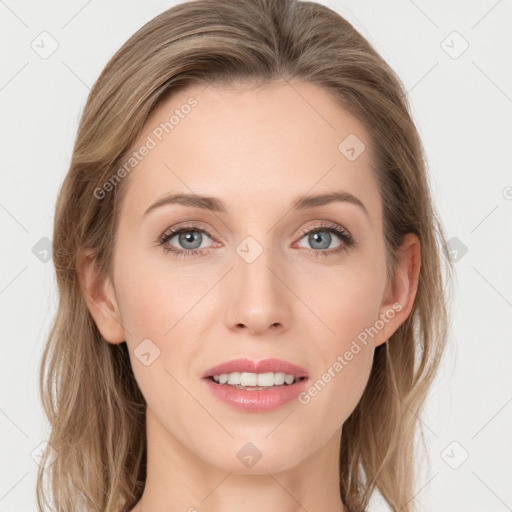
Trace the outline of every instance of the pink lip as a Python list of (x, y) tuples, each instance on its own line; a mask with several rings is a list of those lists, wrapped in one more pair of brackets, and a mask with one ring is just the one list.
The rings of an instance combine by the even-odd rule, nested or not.
[[(305, 390), (308, 380), (308, 375), (305, 369), (282, 360), (274, 359), (268, 359), (260, 361), (253, 361), (246, 359), (237, 359), (220, 364), (206, 371), (202, 376), (210, 392), (216, 397), (233, 408), (249, 412), (267, 412), (280, 407), (294, 399)], [(265, 389), (241, 389), (233, 386), (216, 383), (212, 377), (221, 374), (235, 372), (261, 373), (274, 372), (280, 372), (304, 378), (292, 384), (272, 387)]]
[(308, 377), (307, 371), (303, 368), (279, 359), (267, 359), (259, 361), (254, 361), (247, 359), (236, 359), (217, 365), (203, 373), (202, 378), (207, 378), (216, 375), (227, 373), (241, 372), (254, 373), (280, 372), (298, 377)]
[(290, 385), (277, 386), (262, 390), (247, 390), (241, 389), (228, 385), (222, 385), (217, 383), (212, 379), (206, 378), (204, 381), (208, 387), (209, 391), (217, 398), (231, 407), (240, 410), (248, 412), (267, 412), (276, 409), (297, 398), (299, 394), (305, 391), (309, 379), (305, 379), (294, 383)]

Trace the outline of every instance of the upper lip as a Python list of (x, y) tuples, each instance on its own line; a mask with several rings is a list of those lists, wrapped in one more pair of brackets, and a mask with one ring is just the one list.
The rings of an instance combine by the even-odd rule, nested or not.
[(273, 358), (256, 361), (245, 359), (237, 359), (225, 362), (215, 366), (207, 370), (203, 373), (202, 378), (207, 378), (216, 375), (238, 372), (257, 373), (257, 374), (271, 372), (275, 373), (280, 372), (294, 376), (298, 378), (303, 377), (308, 377), (307, 371), (303, 368), (283, 360)]

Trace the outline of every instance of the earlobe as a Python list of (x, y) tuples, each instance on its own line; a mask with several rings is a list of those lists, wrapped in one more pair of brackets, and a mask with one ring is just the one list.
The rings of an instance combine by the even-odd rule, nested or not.
[(77, 272), (80, 286), (88, 308), (103, 338), (110, 343), (117, 344), (125, 341), (125, 336), (118, 307), (110, 277), (100, 273), (96, 263), (94, 250), (88, 249), (82, 249), (77, 262)]
[(405, 235), (403, 243), (399, 250), (394, 278), (393, 282), (388, 282), (381, 306), (380, 311), (379, 318), (384, 325), (374, 339), (374, 345), (377, 346), (387, 341), (392, 335), (408, 317), (412, 309), (416, 295), (421, 264), (421, 259), (420, 242), (417, 236), (413, 233), (409, 233)]

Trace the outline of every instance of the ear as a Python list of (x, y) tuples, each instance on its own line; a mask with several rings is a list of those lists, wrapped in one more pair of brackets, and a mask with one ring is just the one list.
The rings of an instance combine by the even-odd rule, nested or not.
[(96, 262), (95, 253), (92, 249), (82, 249), (78, 258), (77, 268), (79, 283), (83, 293), (88, 308), (103, 338), (110, 343), (117, 344), (125, 341), (124, 330), (122, 326), (121, 318), (115, 296), (113, 287), (109, 277), (99, 272)]
[(384, 325), (378, 332), (374, 339), (374, 345), (377, 346), (387, 341), (398, 328), (407, 318), (412, 309), (416, 295), (421, 262), (420, 242), (417, 236), (411, 232), (405, 235), (404, 240), (399, 250), (397, 261), (397, 265), (392, 282), (387, 283), (380, 309), (379, 310), (379, 319)]

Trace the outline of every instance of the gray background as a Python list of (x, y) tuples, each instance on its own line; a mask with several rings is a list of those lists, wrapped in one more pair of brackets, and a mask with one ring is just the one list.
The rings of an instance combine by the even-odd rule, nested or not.
[[(511, 367), (512, 345), (512, 174), (511, 170), (512, 114), (512, 2), (508, 0), (465, 1), (389, 0), (384, 2), (354, 0), (322, 2), (348, 19), (370, 41), (399, 75), (408, 91), (414, 117), (426, 148), (433, 196), (446, 228), (458, 276), (452, 306), (450, 346), (421, 418), (429, 445), (430, 469), (421, 458), (422, 474), (415, 499), (419, 510), (442, 512), (500, 512), (512, 509), (512, 385)], [(0, 0), (0, 132), (1, 150), (0, 227), (1, 231), (0, 272), (1, 352), (0, 391), (0, 512), (34, 511), (37, 446), (47, 438), (47, 425), (40, 406), (37, 386), (40, 356), (57, 303), (54, 270), (45, 250), (52, 235), (53, 212), (57, 192), (68, 167), (78, 120), (89, 90), (107, 61), (132, 33), (157, 14), (175, 4), (169, 1), (71, 0), (65, 2)], [(371, 512), (388, 510), (377, 498)]]

